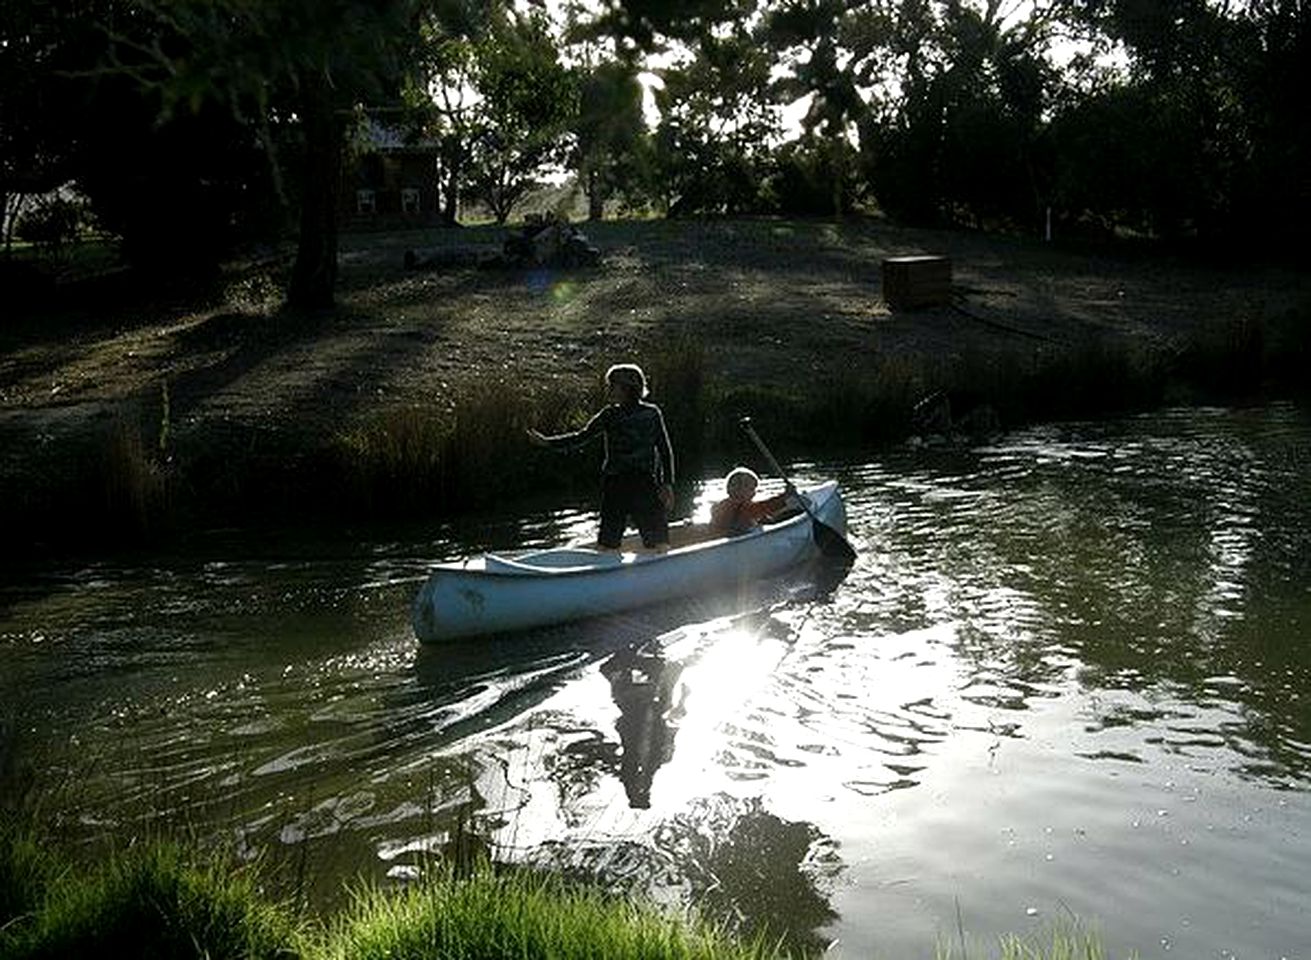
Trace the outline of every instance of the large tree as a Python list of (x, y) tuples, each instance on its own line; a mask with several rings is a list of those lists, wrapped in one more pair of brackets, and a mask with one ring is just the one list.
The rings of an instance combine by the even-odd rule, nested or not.
[(789, 0), (770, 8), (763, 36), (779, 52), (780, 88), (793, 100), (808, 98), (802, 143), (811, 157), (823, 162), (826, 142), (835, 183), (850, 174), (843, 159), (851, 143), (858, 140), (864, 173), (884, 209), (905, 219), (928, 221), (948, 219), (1032, 221), (1047, 186), (1041, 133), (1058, 83), (1049, 57), (1069, 0), (1039, 0), (1024, 4), (999, 0)]
[[(1262, 0), (1241, 4), (1199, 0), (1071, 0), (1078, 22), (1122, 52), (1127, 69), (1064, 106), (1055, 119), (1055, 140), (1067, 202), (1076, 209), (1168, 237), (1242, 238), (1243, 246), (1289, 239), (1300, 233), (1311, 210), (1311, 135), (1304, 116), (1311, 57), (1311, 5), (1295, 0)], [(1107, 177), (1112, 163), (1127, 174)]]
[(422, 52), (433, 31), (460, 33), (473, 27), (480, 5), (452, 0), (132, 0), (128, 12), (152, 23), (153, 33), (118, 34), (119, 63), (145, 85), (160, 91), (165, 114), (217, 101), (250, 125), (271, 153), (278, 139), (269, 134), (274, 125), (293, 127), (299, 138), (293, 182), (299, 209), (298, 248), (287, 299), (292, 306), (316, 308), (332, 305), (337, 275), (339, 192), (349, 124), (360, 106), (395, 105), (424, 62)]
[(637, 193), (649, 165), (650, 141), (643, 112), (643, 93), (635, 64), (621, 60), (607, 60), (582, 65), (575, 70), (580, 96), (573, 126), (575, 149), (572, 163), (588, 199), (589, 219), (595, 220), (603, 218), (605, 201), (617, 192)]
[(103, 38), (88, 27), (105, 5), (92, 0), (57, 9), (42, 0), (0, 0), (0, 223), (7, 227), (3, 240), (7, 248), (20, 205), (26, 197), (52, 190), (70, 178), (76, 135), (71, 119), (77, 96), (72, 74), (94, 63)]
[(492, 212), (498, 223), (504, 223), (516, 203), (534, 186), (548, 166), (563, 162), (569, 151), (569, 127), (577, 109), (577, 88), (572, 74), (558, 59), (558, 49), (545, 18), (537, 13), (520, 14), (503, 9), (484, 38), (474, 45), (474, 83), (479, 99), (474, 106), (469, 137), (470, 154), (466, 180), (470, 193)]
[(438, 144), (438, 166), (437, 173), (439, 204), (443, 221), (449, 225), (456, 225), (470, 158), (471, 140), (475, 115), (475, 46), (469, 37), (440, 36), (433, 39), (428, 49), (430, 91), (423, 111), (428, 116), (422, 132)]
[(655, 94), (660, 116), (655, 135), (657, 174), (664, 186), (669, 213), (736, 213), (758, 209), (768, 168), (768, 151), (780, 138), (781, 123), (778, 108), (771, 95), (772, 58), (744, 24), (733, 24), (700, 37), (688, 59), (658, 72), (663, 85)]

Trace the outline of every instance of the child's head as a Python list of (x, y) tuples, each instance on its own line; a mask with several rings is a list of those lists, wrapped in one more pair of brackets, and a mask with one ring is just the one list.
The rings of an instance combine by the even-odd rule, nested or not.
[(608, 369), (606, 375), (606, 382), (608, 387), (630, 401), (636, 401), (647, 396), (646, 380), (643, 372), (640, 367), (634, 364), (615, 364)]
[(754, 497), (758, 484), (759, 479), (756, 473), (748, 468), (740, 466), (730, 471), (726, 478), (725, 484), (728, 497), (740, 501), (749, 501)]

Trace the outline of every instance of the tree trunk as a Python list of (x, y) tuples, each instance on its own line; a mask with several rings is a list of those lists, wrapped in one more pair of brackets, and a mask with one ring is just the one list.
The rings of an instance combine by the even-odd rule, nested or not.
[(604, 199), (599, 184), (599, 179), (594, 169), (589, 169), (587, 175), (588, 217), (589, 221), (600, 221), (604, 219)]
[(289, 306), (312, 309), (327, 308), (333, 306), (338, 267), (338, 212), (345, 142), (345, 125), (335, 110), (320, 78), (308, 78), (303, 99), (304, 150), (299, 242), (287, 300)]
[(458, 213), (459, 181), (459, 163), (454, 161), (448, 165), (444, 195), (444, 204), (442, 212), (442, 219), (448, 226), (453, 226), (457, 223)]
[(5, 257), (9, 258), (11, 254), (12, 244), (13, 224), (11, 223), (9, 207), (10, 195), (8, 190), (0, 187), (0, 233), (2, 237)]
[(452, 135), (444, 138), (440, 154), (441, 168), (439, 178), (439, 210), (443, 223), (449, 227), (457, 224), (460, 182), (463, 164), (463, 147)]

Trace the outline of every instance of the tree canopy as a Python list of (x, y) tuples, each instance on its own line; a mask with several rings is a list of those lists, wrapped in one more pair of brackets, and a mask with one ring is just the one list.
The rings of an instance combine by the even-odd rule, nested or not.
[(182, 245), (216, 259), (240, 237), (277, 230), (280, 209), (296, 222), (298, 253), (287, 297), (303, 307), (330, 304), (336, 279), (337, 220), (349, 129), (361, 112), (406, 110), (436, 143), (443, 214), (453, 222), (459, 197), (473, 198), (503, 222), (546, 170), (567, 167), (578, 177), (596, 217), (614, 196), (673, 215), (771, 211), (833, 215), (870, 203), (902, 221), (1036, 230), (1049, 214), (1063, 231), (1132, 231), (1159, 237), (1276, 244), (1292, 238), (1311, 212), (1311, 129), (1302, 100), (1311, 67), (1311, 6), (1301, 0), (767, 0), (611, 0), (555, 6), (511, 0), (70, 0), (57, 10), (39, 0), (0, 0), (0, 203), (74, 181), (134, 259), (165, 259)]

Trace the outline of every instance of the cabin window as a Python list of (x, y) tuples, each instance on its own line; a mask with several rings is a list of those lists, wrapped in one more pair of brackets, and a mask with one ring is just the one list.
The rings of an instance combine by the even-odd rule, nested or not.
[(401, 199), (402, 211), (407, 214), (417, 214), (420, 210), (420, 191), (416, 188), (403, 188), (401, 191)]
[(362, 214), (372, 214), (376, 213), (376, 192), (371, 189), (358, 189), (356, 192), (356, 205), (357, 213)]

